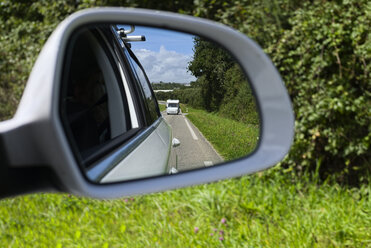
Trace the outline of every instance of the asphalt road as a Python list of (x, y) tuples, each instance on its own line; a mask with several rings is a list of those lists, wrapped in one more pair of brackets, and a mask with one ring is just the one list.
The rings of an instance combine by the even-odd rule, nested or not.
[(169, 159), (170, 166), (176, 168), (178, 172), (193, 169), (210, 166), (217, 164), (223, 161), (220, 155), (216, 152), (212, 146), (204, 137), (196, 127), (186, 118), (186, 114), (172, 115), (167, 115), (164, 110), (163, 116), (167, 122), (172, 128), (173, 138), (177, 138), (180, 142), (180, 146), (172, 149), (171, 155)]

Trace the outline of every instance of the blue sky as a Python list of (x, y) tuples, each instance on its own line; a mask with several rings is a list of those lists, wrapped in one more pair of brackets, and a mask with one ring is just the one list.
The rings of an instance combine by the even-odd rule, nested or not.
[(146, 38), (146, 42), (132, 42), (132, 49), (140, 49), (145, 48), (154, 51), (159, 51), (161, 46), (164, 46), (168, 50), (187, 55), (194, 55), (192, 50), (193, 46), (193, 36), (188, 34), (179, 32), (162, 29), (152, 28), (146, 27), (136, 26), (133, 35), (145, 35)]
[[(128, 35), (143, 35), (147, 38), (145, 42), (131, 42), (133, 51), (136, 55), (143, 66), (151, 82), (158, 82), (160, 81), (167, 82), (188, 83), (197, 79), (187, 71), (188, 62), (192, 60), (193, 54), (192, 48), (193, 48), (193, 36), (191, 35), (179, 32), (162, 29), (138, 26), (135, 26), (135, 31)], [(124, 29), (128, 29), (128, 26), (123, 25)]]

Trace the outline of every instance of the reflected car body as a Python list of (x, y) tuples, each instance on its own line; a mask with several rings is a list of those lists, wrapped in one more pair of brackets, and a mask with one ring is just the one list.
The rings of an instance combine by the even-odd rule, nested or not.
[(82, 28), (72, 39), (65, 61), (64, 84), (62, 88), (62, 94), (61, 119), (69, 142), (76, 158), (89, 179), (95, 182), (107, 183), (166, 174), (171, 144), (171, 130), (160, 114), (158, 105), (146, 74), (138, 59), (131, 50), (130, 43), (121, 37), (123, 29), (113, 25), (98, 25), (98, 26)]

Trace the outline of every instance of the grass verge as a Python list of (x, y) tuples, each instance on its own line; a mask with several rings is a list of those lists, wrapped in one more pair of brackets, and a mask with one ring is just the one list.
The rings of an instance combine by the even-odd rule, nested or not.
[(166, 109), (166, 105), (162, 104), (158, 104), (159, 108), (160, 108), (160, 112), (167, 110)]
[(258, 143), (259, 131), (259, 125), (248, 125), (229, 119), (221, 117), (214, 113), (209, 113), (203, 110), (194, 109), (190, 107), (183, 105), (181, 109), (188, 113), (187, 117), (201, 132), (205, 137), (225, 160), (229, 160), (239, 158), (247, 155), (254, 151)]

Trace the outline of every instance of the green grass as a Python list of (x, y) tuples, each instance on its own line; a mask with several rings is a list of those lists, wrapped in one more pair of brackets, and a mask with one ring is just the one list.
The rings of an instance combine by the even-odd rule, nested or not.
[(316, 185), (309, 180), (293, 178), (289, 175), (279, 173), (277, 168), (261, 174), (178, 190), (126, 199), (100, 201), (63, 194), (35, 194), (0, 201), (0, 247), (371, 247), (371, 190), (369, 185), (364, 185), (357, 189), (343, 188), (336, 184), (328, 184)]
[(162, 104), (158, 104), (161, 112), (166, 110), (166, 105)]
[(190, 107), (183, 105), (182, 108), (186, 113), (188, 109), (187, 118), (191, 120), (192, 122), (201, 132), (225, 160), (229, 160), (242, 157), (249, 154), (254, 151), (258, 142), (259, 132), (259, 125), (248, 125), (229, 119), (221, 117), (214, 113), (209, 113), (203, 110), (194, 109)]

